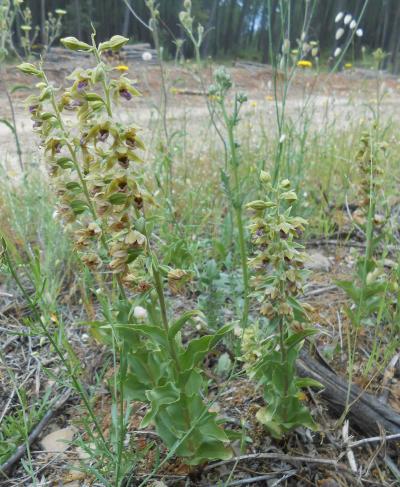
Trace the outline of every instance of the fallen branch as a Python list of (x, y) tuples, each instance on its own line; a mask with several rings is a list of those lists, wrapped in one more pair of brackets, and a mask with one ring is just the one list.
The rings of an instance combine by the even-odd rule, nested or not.
[[(348, 414), (351, 425), (367, 436), (374, 437), (381, 434), (380, 426), (389, 435), (396, 435), (400, 433), (400, 414), (387, 405), (380, 402), (378, 398), (366, 392), (354, 383), (351, 387), (349, 404), (352, 405)], [(322, 384), (325, 388), (318, 394), (328, 402), (329, 408), (333, 413), (339, 417), (345, 411), (348, 387), (347, 382), (333, 371), (319, 361), (311, 357), (309, 352), (304, 348), (297, 362), (297, 370), (299, 375), (303, 377), (310, 377), (316, 380)]]

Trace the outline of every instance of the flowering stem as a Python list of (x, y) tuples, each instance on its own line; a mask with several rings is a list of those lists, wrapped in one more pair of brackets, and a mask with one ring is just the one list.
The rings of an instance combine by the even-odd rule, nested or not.
[[(105, 103), (106, 108), (108, 116), (112, 117), (111, 103), (110, 98), (110, 93), (109, 88), (105, 80), (104, 76), (103, 76), (101, 81), (104, 93), (106, 98)], [(91, 37), (92, 39), (93, 51), (98, 64), (102, 64), (101, 57), (100, 59), (100, 54), (96, 45), (95, 38), (95, 34), (93, 33)]]
[(242, 317), (242, 323), (243, 327), (246, 327), (248, 322), (249, 304), (249, 277), (247, 259), (247, 251), (245, 238), (245, 234), (242, 217), (242, 204), (240, 192), (239, 170), (239, 162), (236, 149), (236, 144), (234, 138), (234, 126), (236, 122), (237, 114), (237, 109), (235, 104), (235, 111), (233, 119), (228, 116), (224, 102), (222, 100), (221, 105), (223, 117), (228, 131), (228, 143), (231, 157), (230, 159), (234, 180), (234, 198), (232, 202), (235, 212), (239, 241), (239, 247), (243, 279), (243, 285), (244, 301)]
[[(92, 203), (86, 183), (81, 170), (77, 159), (76, 154), (69, 140), (69, 135), (64, 123), (56, 102), (53, 91), (51, 91), (51, 103), (58, 122), (63, 133), (65, 137), (66, 145), (70, 154), (74, 167), (77, 172), (89, 209), (94, 219), (97, 220), (98, 216)], [(116, 277), (121, 296), (124, 299), (126, 299), (126, 294), (121, 280), (119, 276)], [(100, 239), (102, 244), (104, 248), (109, 255), (109, 248), (106, 240), (102, 232)], [(49, 87), (50, 86), (47, 77), (43, 71), (43, 78)]]

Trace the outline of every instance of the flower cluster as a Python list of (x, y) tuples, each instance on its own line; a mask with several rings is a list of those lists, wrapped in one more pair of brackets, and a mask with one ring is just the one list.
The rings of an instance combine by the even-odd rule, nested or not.
[[(40, 94), (28, 97), (29, 109), (36, 131), (40, 134), (49, 169), (58, 197), (58, 215), (72, 227), (76, 249), (80, 252), (82, 260), (90, 269), (111, 271), (127, 284), (138, 285), (129, 265), (146, 250), (147, 240), (144, 234), (144, 224), (142, 213), (144, 198), (137, 167), (141, 160), (137, 151), (144, 148), (135, 126), (123, 126), (114, 120), (112, 114), (113, 104), (117, 102), (127, 103), (139, 94), (129, 79), (124, 75), (125, 69), (117, 69), (121, 74), (116, 78), (112, 77), (114, 70), (101, 60), (101, 55), (110, 50), (118, 50), (129, 40), (115, 35), (108, 42), (90, 45), (71, 37), (61, 40), (68, 49), (90, 52), (96, 60), (96, 66), (89, 69), (77, 69), (68, 78), (71, 82), (70, 86), (59, 94), (55, 88), (47, 79), (43, 71), (28, 63), (24, 63), (18, 67), (24, 72), (38, 77)], [(74, 118), (64, 116), (66, 112), (75, 114)]]
[[(303, 269), (306, 256), (301, 245), (294, 240), (301, 236), (307, 222), (303, 218), (290, 215), (290, 205), (296, 201), (297, 197), (288, 180), (282, 180), (276, 189), (271, 186), (269, 174), (262, 172), (261, 179), (269, 193), (274, 195), (273, 200), (256, 200), (247, 205), (253, 212), (253, 221), (250, 227), (253, 243), (257, 251), (256, 256), (249, 261), (249, 265), (255, 273), (251, 283), (257, 294), (261, 295), (261, 314), (271, 321), (278, 320), (283, 316), (287, 322), (294, 323), (294, 311), (289, 302), (290, 298), (295, 298), (303, 289), (304, 270)], [(289, 209), (284, 209), (284, 205), (289, 205)]]
[(302, 247), (295, 241), (304, 231), (307, 222), (303, 218), (291, 216), (291, 205), (296, 201), (297, 197), (288, 180), (282, 180), (275, 188), (271, 183), (271, 176), (267, 173), (262, 171), (260, 179), (270, 198), (251, 202), (246, 206), (254, 212), (250, 229), (256, 253), (255, 257), (250, 260), (249, 265), (254, 274), (251, 284), (254, 289), (254, 294), (260, 301), (260, 312), (267, 326), (260, 327), (261, 320), (244, 331), (242, 342), (243, 359), (247, 371), (263, 388), (263, 394), (266, 405), (258, 411), (256, 417), (269, 431), (273, 436), (279, 438), (287, 432), (299, 426), (305, 426), (315, 430), (316, 426), (308, 410), (301, 402), (305, 397), (300, 388), (307, 386), (319, 386), (319, 384), (296, 378), (296, 359), (305, 338), (315, 333), (314, 329), (303, 327), (303, 322), (307, 321), (305, 306), (295, 299), (303, 291), (304, 275), (303, 267), (306, 257)]
[(376, 144), (372, 144), (370, 133), (366, 132), (362, 135), (360, 142), (360, 147), (355, 158), (361, 178), (358, 187), (358, 198), (357, 207), (352, 216), (357, 223), (362, 225), (366, 223), (370, 209), (371, 200), (373, 204), (373, 217), (372, 221), (374, 225), (378, 226), (385, 222), (382, 215), (375, 213), (375, 203), (378, 193), (382, 187), (382, 180), (383, 170), (380, 163), (380, 155), (385, 154), (386, 146), (384, 143)]

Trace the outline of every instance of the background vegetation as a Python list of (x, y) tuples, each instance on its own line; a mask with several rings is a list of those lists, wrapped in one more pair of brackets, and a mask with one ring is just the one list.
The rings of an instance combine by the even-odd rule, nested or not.
[[(202, 50), (203, 56), (224, 57), (233, 56), (268, 62), (270, 36), (274, 46), (281, 36), (281, 22), (289, 3), (281, 0), (193, 0), (192, 9), (195, 19), (205, 27), (207, 34)], [(59, 8), (65, 9), (67, 14), (64, 20), (64, 32), (84, 40), (89, 40), (91, 32), (91, 23), (95, 25), (100, 41), (120, 32), (123, 36), (132, 37), (135, 42), (152, 42), (151, 33), (138, 18), (134, 17), (127, 6), (119, 0), (30, 0), (24, 3), (32, 10), (33, 23), (44, 26), (47, 12)], [(315, 10), (309, 31), (310, 38), (319, 39), (322, 52), (328, 57), (335, 51), (335, 16), (340, 11), (349, 12), (358, 18), (366, 2), (362, 0), (291, 0), (291, 28), (288, 34), (293, 43), (301, 34), (303, 16), (307, 3)], [(363, 17), (362, 24), (365, 34), (362, 40), (362, 44), (372, 51), (379, 47), (390, 54), (385, 62), (396, 74), (400, 68), (399, 58), (400, 40), (400, 2), (396, 0), (373, 0), (368, 2)], [(175, 51), (175, 39), (185, 38), (184, 30), (177, 19), (182, 6), (182, 0), (159, 0), (158, 6), (164, 29), (162, 43), (172, 56)], [(131, 6), (139, 18), (148, 23), (150, 14), (144, 0), (129, 0)], [(192, 47), (186, 42), (184, 48), (187, 55), (191, 55)], [(19, 25), (14, 25), (16, 40), (21, 35)], [(361, 54), (361, 42), (357, 46), (357, 54)], [(271, 25), (271, 32), (267, 31)]]

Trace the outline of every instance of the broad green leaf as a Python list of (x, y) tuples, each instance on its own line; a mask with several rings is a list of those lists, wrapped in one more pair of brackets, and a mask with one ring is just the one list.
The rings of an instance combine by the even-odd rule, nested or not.
[(141, 423), (142, 428), (148, 426), (157, 414), (159, 409), (161, 406), (171, 404), (179, 400), (180, 392), (178, 388), (171, 382), (169, 382), (162, 386), (160, 386), (146, 392), (146, 396), (151, 403), (151, 409), (147, 413), (143, 419)]
[(284, 341), (289, 350), (290, 349), (294, 347), (300, 343), (308, 337), (319, 333), (319, 330), (315, 328), (308, 328), (292, 335)]
[(183, 370), (189, 370), (198, 364), (224, 335), (228, 333), (232, 330), (232, 325), (226, 325), (213, 335), (209, 335), (196, 339), (192, 340), (187, 347), (186, 351), (179, 355), (179, 359), (181, 366)]
[(171, 325), (168, 334), (170, 339), (174, 338), (176, 335), (189, 320), (194, 317), (197, 316), (201, 315), (201, 312), (197, 310), (194, 310), (186, 312)]

